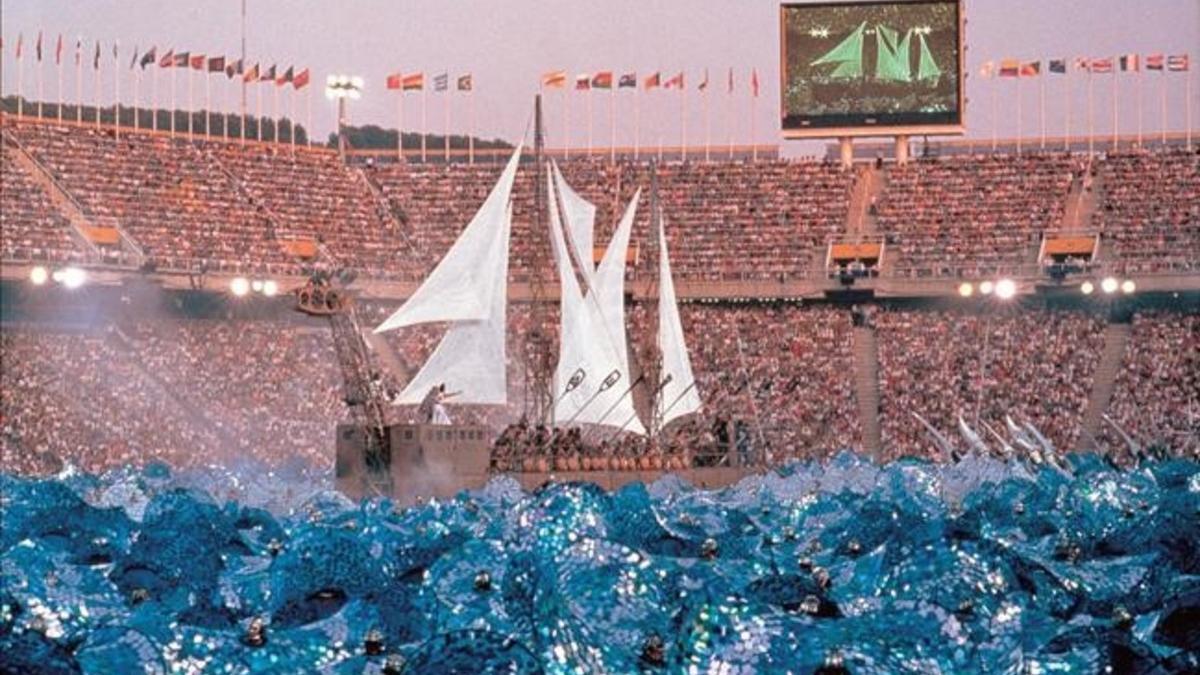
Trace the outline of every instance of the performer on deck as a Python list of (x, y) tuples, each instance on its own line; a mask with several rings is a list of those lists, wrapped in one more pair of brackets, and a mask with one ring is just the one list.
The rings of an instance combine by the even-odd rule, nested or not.
[(445, 384), (443, 383), (431, 388), (418, 407), (418, 417), (424, 423), (438, 425), (448, 425), (452, 423), (448, 415), (444, 404), (445, 400), (459, 394), (461, 392), (447, 393)]

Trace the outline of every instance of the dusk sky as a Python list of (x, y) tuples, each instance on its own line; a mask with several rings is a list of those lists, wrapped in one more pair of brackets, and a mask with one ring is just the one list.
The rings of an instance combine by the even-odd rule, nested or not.
[[(325, 76), (334, 72), (363, 76), (366, 84), (363, 99), (352, 104), (350, 122), (395, 127), (397, 94), (384, 89), (386, 73), (424, 71), (430, 88), (432, 75), (473, 73), (476, 134), (515, 140), (525, 131), (540, 73), (564, 68), (569, 76), (598, 70), (687, 73), (687, 142), (704, 143), (706, 122), (702, 95), (695, 88), (707, 67), (711, 80), (711, 140), (723, 145), (732, 133), (738, 142), (749, 142), (752, 103), (748, 90), (749, 72), (757, 67), (762, 87), (754, 112), (757, 142), (779, 143), (779, 2), (760, 0), (615, 0), (603, 2), (507, 0), (502, 2), (360, 0), (340, 3), (278, 0), (248, 0), (247, 60), (313, 68), (312, 109), (314, 127), (322, 139), (334, 126), (333, 106), (322, 96)], [(999, 86), (1000, 136), (1015, 135), (1015, 81), (980, 81), (977, 70), (984, 61), (1010, 57), (1026, 59), (1191, 52), (1192, 73), (1119, 75), (1121, 131), (1132, 134), (1137, 128), (1136, 80), (1143, 86), (1143, 127), (1147, 134), (1160, 129), (1160, 78), (1167, 78), (1169, 129), (1184, 129), (1184, 77), (1192, 77), (1193, 128), (1200, 126), (1200, 91), (1196, 71), (1200, 54), (1200, 0), (967, 0), (968, 134), (983, 139), (992, 136), (991, 87)], [(13, 50), (19, 31), (25, 35), (24, 94), (32, 99), (38, 89), (32, 45), (40, 28), (44, 33), (46, 98), (58, 97), (53, 62), (56, 36), (64, 34), (65, 99), (75, 98), (73, 54), (76, 35), (85, 38), (85, 101), (94, 101), (91, 56), (97, 38), (104, 49), (103, 102), (113, 99), (111, 43), (119, 40), (122, 102), (132, 103), (133, 80), (127, 64), (135, 46), (237, 57), (240, 52), (240, 0), (214, 0), (188, 3), (153, 0), (0, 0), (4, 41), (3, 92), (14, 94), (18, 80)], [(680, 98), (678, 93), (657, 91), (640, 96), (642, 146), (679, 143)], [(1071, 87), (1074, 133), (1086, 132), (1087, 76), (1075, 74), (1045, 80), (1048, 134), (1062, 133), (1065, 86)], [(569, 93), (571, 146), (587, 144), (587, 96)], [(1096, 133), (1110, 133), (1112, 116), (1111, 81), (1098, 77), (1095, 89)], [(592, 93), (594, 145), (609, 143), (609, 92)], [(633, 93), (617, 92), (617, 143), (633, 144)], [(1038, 134), (1038, 83), (1022, 82), (1025, 135)], [(554, 91), (547, 100), (548, 145), (562, 145), (562, 94)], [(426, 94), (429, 131), (442, 132), (444, 96), (430, 91)], [(462, 134), (468, 122), (467, 97), (451, 93), (451, 130)], [(420, 130), (421, 94), (405, 97), (405, 129)], [(235, 88), (214, 76), (214, 104), (223, 85), (227, 110), (234, 106)], [(737, 88), (731, 107), (724, 88), (729, 67), (734, 67)], [(159, 101), (169, 102), (167, 71), (158, 71)], [(143, 107), (149, 102), (149, 69), (139, 88)], [(203, 103), (203, 85), (197, 72), (194, 93), (197, 108)], [(186, 104), (185, 78), (177, 79), (177, 102)], [(305, 122), (304, 96), (297, 98), (297, 120)], [(260, 84), (269, 115), (271, 87)]]

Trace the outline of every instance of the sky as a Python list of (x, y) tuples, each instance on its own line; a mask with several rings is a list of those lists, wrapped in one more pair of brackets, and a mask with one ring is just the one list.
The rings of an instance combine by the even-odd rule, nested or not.
[[(450, 130), (515, 141), (526, 133), (541, 72), (563, 69), (573, 76), (594, 71), (687, 73), (686, 104), (670, 92), (637, 93), (591, 94), (591, 144), (606, 147), (611, 139), (610, 107), (618, 145), (633, 145), (635, 122), (642, 147), (729, 142), (782, 144), (786, 155), (817, 152), (813, 145), (781, 140), (779, 125), (779, 2), (764, 0), (503, 0), (344, 0), (246, 0), (246, 59), (312, 69), (311, 102), (303, 94), (294, 100), (297, 120), (304, 124), (310, 104), (313, 126), (322, 139), (335, 125), (334, 106), (322, 96), (327, 74), (360, 75), (366, 82), (361, 100), (350, 102), (349, 122), (395, 127), (399, 116), (397, 93), (384, 88), (387, 73), (424, 71), (428, 80), (437, 73), (474, 75), (474, 95), (425, 93), (425, 127), (440, 134), (449, 113)], [(1026, 137), (1040, 133), (1038, 84), (979, 79), (981, 63), (1008, 57), (1028, 59), (1144, 53), (1192, 53), (1192, 73), (1167, 75), (1167, 127), (1184, 130), (1184, 77), (1191, 77), (1192, 129), (1200, 126), (1200, 0), (966, 0), (968, 73), (966, 123), (970, 137), (1012, 136), (1017, 133), (1016, 87), (1021, 85), (1021, 127)], [(19, 81), (13, 50), (19, 32), (25, 35), (22, 91), (30, 98), (38, 91), (32, 45), (39, 30), (44, 31), (44, 92), (49, 101), (58, 98), (53, 56), (57, 35), (64, 35), (64, 98), (75, 99), (73, 53), (76, 36), (85, 39), (84, 99), (94, 102), (94, 80), (88, 68), (95, 40), (100, 40), (105, 54), (101, 100), (110, 105), (114, 94), (111, 43), (119, 41), (122, 102), (132, 103), (133, 78), (127, 66), (134, 46), (239, 57), (241, 0), (170, 1), (162, 0), (0, 0), (3, 52), (3, 94), (15, 93)], [(1137, 131), (1139, 83), (1143, 131), (1148, 134), (1161, 129), (1160, 74), (1144, 73), (1119, 79), (1119, 124), (1122, 134)], [(1074, 133), (1087, 132), (1087, 77), (1077, 75), (1045, 79), (1046, 127), (1050, 136), (1062, 133), (1069, 95)], [(588, 146), (588, 95), (572, 93), (566, 101), (555, 91), (545, 101), (548, 146)], [(1112, 82), (1097, 79), (1094, 95), (1096, 133), (1112, 133)], [(422, 129), (421, 94), (408, 94), (403, 101), (405, 130)], [(214, 76), (212, 98), (233, 109), (237, 89)], [(707, 68), (714, 85), (707, 105), (695, 88)], [(747, 79), (755, 68), (762, 86), (759, 99), (750, 97)], [(149, 69), (138, 88), (143, 107), (151, 97)], [(273, 87), (260, 85), (264, 113), (271, 112)], [(725, 96), (724, 83), (729, 67), (735, 72), (735, 95)], [(166, 71), (158, 71), (159, 99), (168, 102)], [(204, 99), (199, 73), (192, 94), (198, 108)], [(176, 82), (178, 104), (186, 104), (185, 77)], [(282, 94), (280, 112), (288, 110), (288, 93)]]

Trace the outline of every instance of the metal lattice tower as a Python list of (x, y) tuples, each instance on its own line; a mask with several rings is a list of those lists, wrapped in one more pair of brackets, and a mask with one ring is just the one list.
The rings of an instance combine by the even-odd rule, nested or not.
[(547, 327), (546, 301), (547, 295), (545, 274), (550, 265), (546, 253), (549, 243), (542, 216), (548, 208), (545, 181), (544, 137), (541, 98), (540, 94), (535, 97), (535, 166), (534, 205), (531, 220), (531, 233), (532, 255), (530, 261), (530, 326), (524, 351), (525, 389), (525, 415), (532, 424), (552, 423), (553, 397), (551, 392), (554, 358), (550, 336)]

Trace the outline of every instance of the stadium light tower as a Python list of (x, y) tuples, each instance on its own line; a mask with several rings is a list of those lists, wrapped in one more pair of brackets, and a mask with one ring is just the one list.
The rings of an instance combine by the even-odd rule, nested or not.
[(363, 79), (359, 76), (337, 75), (330, 75), (327, 79), (325, 90), (325, 94), (328, 99), (337, 101), (337, 122), (339, 154), (344, 161), (346, 148), (345, 127), (347, 121), (346, 110), (346, 99), (356, 100), (360, 98), (364, 83)]

